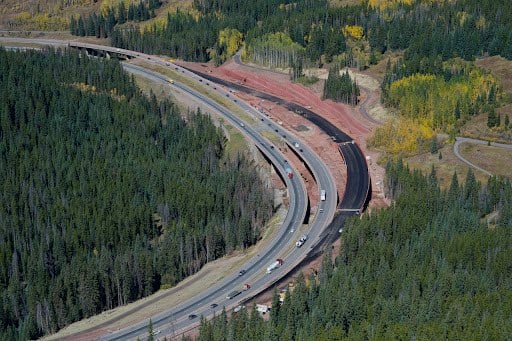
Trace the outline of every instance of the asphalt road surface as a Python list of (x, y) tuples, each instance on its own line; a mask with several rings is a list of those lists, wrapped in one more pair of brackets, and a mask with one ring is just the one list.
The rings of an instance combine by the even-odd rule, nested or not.
[[(224, 307), (229, 308), (235, 306), (276, 282), (310, 255), (325, 247), (325, 244), (339, 236), (338, 229), (348, 216), (353, 215), (364, 207), (369, 187), (369, 178), (365, 159), (357, 144), (353, 143), (351, 138), (326, 120), (307, 109), (267, 94), (260, 93), (263, 97), (275, 101), (280, 101), (291, 110), (303, 115), (316, 124), (340, 144), (340, 151), (344, 156), (348, 171), (348, 180), (346, 193), (339, 206), (340, 212), (330, 225), (336, 206), (336, 188), (331, 175), (319, 157), (310, 150), (305, 144), (301, 143), (302, 152), (299, 151), (310, 167), (320, 188), (326, 190), (327, 200), (319, 203), (325, 212), (317, 216), (310, 226), (309, 238), (301, 248), (291, 247), (298, 238), (298, 227), (302, 224), (304, 208), (308, 203), (303, 183), (296, 177), (289, 179), (285, 176), (290, 198), (290, 209), (283, 225), (274, 241), (256, 257), (242, 267), (247, 272), (242, 276), (238, 276), (238, 271), (195, 297), (152, 318), (154, 330), (158, 330), (162, 335), (172, 335), (187, 329), (197, 324), (200, 316), (208, 316), (219, 311)], [(264, 138), (259, 134), (263, 131), (275, 131), (286, 139), (295, 141), (296, 137), (264, 116), (248, 104), (232, 97), (232, 101), (259, 120), (257, 124), (250, 124), (237, 117), (214, 101), (175, 81), (171, 86), (189, 94), (222, 114), (236, 126), (257, 145), (260, 150), (271, 160), (282, 174), (289, 165), (282, 155)], [(171, 67), (204, 84), (210, 78), (187, 71), (157, 57), (145, 55), (138, 52), (96, 45), (71, 43), (75, 45), (87, 45), (87, 51), (103, 50), (111, 53), (143, 58), (150, 62)], [(147, 320), (126, 329), (104, 336), (106, 340), (122, 340), (139, 337), (143, 339), (147, 336)], [(132, 65), (126, 67), (129, 71), (147, 75), (162, 82), (168, 82), (166, 77)], [(17, 43), (24, 40), (28, 43), (41, 44), (50, 43), (55, 46), (66, 46), (69, 42), (52, 40), (51, 42), (34, 39), (16, 39)], [(283, 266), (269, 274), (265, 273), (265, 268), (278, 257), (285, 259)], [(250, 283), (252, 288), (230, 299), (226, 295), (233, 290), (241, 290), (244, 283)], [(217, 87), (219, 92), (229, 97), (229, 92)], [(290, 250), (283, 256), (283, 250)], [(215, 80), (219, 83), (224, 84), (222, 80)], [(235, 87), (232, 83), (226, 86)]]
[[(302, 224), (307, 203), (307, 195), (302, 183), (297, 176), (292, 179), (285, 177), (290, 194), (290, 202), (292, 206), (276, 239), (269, 247), (242, 267), (246, 272), (243, 276), (239, 276), (237, 271), (226, 280), (213, 286), (190, 300), (159, 315), (152, 317), (153, 329), (160, 331), (162, 335), (172, 335), (187, 329), (197, 324), (200, 316), (207, 316), (220, 311), (224, 307), (232, 307), (238, 305), (242, 301), (253, 296), (281, 278), (284, 271), (290, 271), (296, 263), (306, 256), (308, 249), (314, 242), (319, 240), (320, 235), (332, 219), (336, 206), (336, 191), (332, 177), (320, 158), (301, 142), (301, 155), (310, 165), (319, 184), (325, 188), (333, 188), (325, 201), (321, 202), (323, 213), (317, 217), (311, 225), (306, 243), (300, 248), (291, 247), (299, 237), (299, 228)], [(260, 135), (264, 131), (274, 131), (278, 129), (277, 134), (285, 135), (287, 139), (297, 140), (291, 133), (286, 131), (245, 102), (232, 97), (232, 101), (246, 112), (258, 119), (256, 124), (244, 121), (236, 116), (213, 100), (174, 80), (171, 86), (190, 95), (224, 116), (254, 142), (263, 153), (285, 174), (285, 169), (291, 167), (285, 159), (272, 144)], [(144, 322), (121, 331), (104, 336), (103, 340), (121, 340), (139, 337), (145, 337), (148, 321)], [(168, 84), (167, 77), (158, 74), (130, 64), (123, 64), (127, 70), (164, 83)], [(284, 258), (284, 265), (270, 274), (266, 274), (266, 268), (277, 258)], [(250, 283), (251, 289), (244, 291), (232, 299), (227, 298), (228, 293), (237, 290), (241, 291), (245, 283)], [(219, 88), (219, 92), (228, 98), (229, 92)], [(292, 249), (286, 256), (281, 255), (284, 249)], [(172, 66), (188, 76), (188, 72), (176, 66)], [(195, 75), (189, 74), (199, 82), (204, 84)], [(197, 316), (190, 319), (191, 314)]]

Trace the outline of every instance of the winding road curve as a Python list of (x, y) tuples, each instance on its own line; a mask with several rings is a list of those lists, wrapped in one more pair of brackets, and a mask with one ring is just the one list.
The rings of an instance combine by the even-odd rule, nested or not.
[[(325, 213), (316, 217), (311, 225), (310, 238), (302, 248), (294, 248), (293, 244), (297, 238), (298, 229), (301, 225), (307, 202), (303, 181), (289, 179), (284, 177), (290, 193), (291, 203), (290, 209), (283, 225), (274, 241), (262, 253), (245, 264), (246, 274), (241, 277), (234, 274), (189, 300), (152, 318), (154, 329), (162, 331), (162, 335), (170, 335), (178, 331), (184, 331), (197, 324), (197, 320), (186, 318), (190, 314), (209, 316), (223, 307), (230, 308), (262, 291), (275, 283), (292, 270), (302, 261), (338, 237), (338, 229), (347, 217), (359, 213), (363, 208), (366, 201), (370, 185), (368, 171), (364, 155), (352, 139), (329, 122), (309, 110), (292, 103), (287, 102), (275, 97), (291, 110), (303, 115), (316, 124), (340, 144), (340, 150), (347, 164), (348, 178), (346, 193), (338, 207), (338, 213), (330, 225), (336, 206), (336, 191), (333, 178), (319, 157), (303, 143), (301, 155), (311, 167), (320, 188), (327, 189), (327, 200), (320, 203)], [(260, 113), (243, 101), (232, 98), (233, 103), (259, 119), (258, 123), (246, 122), (242, 125), (242, 120), (211, 99), (175, 81), (172, 86), (185, 92), (219, 112), (247, 136), (253, 140), (258, 147), (275, 165), (282, 173), (289, 163), (260, 133), (269, 129), (293, 138), (290, 132), (264, 118)], [(72, 43), (76, 45), (88, 45), (88, 49), (127, 56), (131, 58), (140, 57), (155, 63), (173, 67), (187, 76), (205, 85), (206, 79), (156, 57), (143, 54), (138, 52), (97, 45)], [(122, 340), (139, 337), (143, 338), (147, 337), (147, 320), (125, 329), (103, 336), (105, 340)], [(167, 84), (167, 78), (154, 72), (126, 63), (125, 68)], [(69, 41), (6, 38), (19, 43), (23, 41), (32, 44), (48, 44), (56, 46), (69, 46)], [(226, 293), (243, 285), (249, 278), (253, 288), (239, 295), (237, 300), (226, 298)], [(285, 259), (285, 265), (270, 274), (263, 274), (266, 265), (278, 256)], [(224, 92), (228, 98), (230, 94), (218, 87), (220, 92)], [(219, 305), (217, 309), (210, 307), (214, 303)]]
[(462, 143), (469, 143), (483, 145), (489, 145), (502, 148), (512, 149), (512, 144), (506, 144), (486, 141), (477, 139), (461, 137), (456, 137), (456, 142), (454, 143), (453, 150), (457, 158), (471, 167), (484, 173), (490, 176), (494, 175), (486, 170), (474, 164), (462, 156), (459, 149)]

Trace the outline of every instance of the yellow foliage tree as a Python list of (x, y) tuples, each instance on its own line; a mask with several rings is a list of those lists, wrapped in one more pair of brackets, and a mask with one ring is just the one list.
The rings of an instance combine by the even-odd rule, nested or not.
[(227, 28), (220, 31), (218, 41), (220, 46), (226, 46), (226, 53), (228, 57), (233, 55), (239, 50), (242, 45), (243, 41), (243, 34), (236, 29), (231, 28)]
[(415, 1), (411, 0), (368, 0), (368, 5), (373, 8), (377, 8), (381, 10), (382, 10), (388, 7), (391, 7), (398, 4), (403, 4), (410, 5)]
[(388, 103), (398, 109), (401, 116), (414, 119), (418, 118), (425, 119), (428, 125), (433, 129), (450, 130), (460, 117), (456, 117), (456, 109), (464, 118), (469, 115), (467, 108), (479, 106), (479, 102), (487, 98), (492, 86), (496, 86), (496, 82), (493, 77), (475, 68), (463, 77), (447, 81), (441, 76), (417, 74), (403, 78), (392, 83), (388, 92)]
[(390, 120), (380, 127), (376, 129), (373, 135), (368, 141), (368, 145), (373, 147), (380, 148), (389, 153), (398, 154), (404, 156), (412, 155), (428, 147), (428, 143), (434, 135), (434, 132), (429, 125), (427, 120), (423, 119), (404, 118), (400, 118), (395, 120)]
[(418, 74), (403, 78), (392, 83), (387, 92), (387, 103), (398, 110), (398, 118), (376, 130), (373, 136), (368, 142), (374, 146), (382, 148), (390, 153), (407, 155), (424, 150), (429, 145), (425, 143), (431, 138), (435, 131), (453, 132), (459, 119), (464, 120), (484, 108), (492, 90), (495, 98), (498, 87), (496, 80), (489, 74), (484, 73), (481, 69), (470, 66), (465, 62), (455, 60), (445, 67), (460, 75), (447, 80), (442, 76)]
[(360, 40), (363, 36), (364, 32), (362, 27), (357, 25), (347, 25), (343, 28), (343, 32), (346, 38), (351, 38), (356, 40)]

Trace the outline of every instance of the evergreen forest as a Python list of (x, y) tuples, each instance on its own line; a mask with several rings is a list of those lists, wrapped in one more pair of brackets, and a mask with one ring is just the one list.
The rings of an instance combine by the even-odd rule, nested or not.
[[(148, 23), (140, 27), (124, 24), (127, 18), (138, 21), (144, 10), (130, 11), (124, 7), (72, 20), (71, 33), (77, 35), (90, 35), (110, 38), (112, 45), (152, 54), (165, 55), (190, 61), (213, 61), (219, 66), (241, 48), (243, 59), (269, 67), (290, 68), (292, 81), (301, 78), (303, 67), (318, 66), (334, 63), (340, 67), (352, 67), (364, 69), (384, 58), (388, 52), (398, 52), (402, 57), (389, 67), (382, 85), (384, 100), (387, 105), (401, 110), (387, 99), (393, 82), (420, 74), (446, 78), (456, 76), (464, 86), (464, 79), (447, 71), (452, 67), (445, 65), (455, 59), (471, 61), (478, 57), (498, 55), (512, 60), (512, 3), (507, 0), (456, 0), (452, 1), (430, 0), (369, 0), (349, 5), (337, 5), (327, 0), (255, 0), (250, 2), (237, 0), (194, 0), (191, 9), (178, 9), (167, 14), (167, 18)], [(395, 145), (400, 140), (407, 140), (402, 151), (404, 155), (423, 150), (422, 141), (429, 140), (438, 126), (437, 122), (406, 119), (388, 128), (385, 134), (397, 136)], [(445, 115), (456, 107), (465, 111), (457, 118), (450, 117), (448, 124), (442, 124), (446, 133), (455, 134), (460, 126), (472, 115), (482, 113), (489, 113), (489, 127), (499, 126), (499, 118), (494, 115), (495, 106), (482, 106), (474, 99), (458, 92), (449, 100), (449, 106), (438, 109)], [(347, 93), (348, 86), (338, 79), (332, 79), (323, 97), (354, 104), (357, 100), (354, 90)], [(400, 126), (422, 126), (421, 130), (410, 134), (402, 133)], [(154, 9), (160, 2), (150, 1), (147, 6)], [(376, 146), (386, 148), (377, 141)]]
[(157, 101), (154, 95), (145, 97), (117, 61), (90, 59), (71, 51), (11, 52), (0, 50), (0, 340), (30, 340), (57, 330), (70, 323), (146, 296), (163, 287), (168, 287), (200, 269), (202, 265), (233, 250), (246, 248), (260, 238), (262, 228), (273, 212), (272, 190), (256, 173), (252, 164), (244, 156), (228, 157), (224, 151), (226, 141), (220, 130), (213, 125), (208, 116), (198, 112), (180, 113), (175, 105), (167, 100)]
[(457, 174), (453, 175), (450, 188), (442, 191), (438, 186), (435, 169), (427, 176), (410, 171), (401, 161), (387, 165), (386, 191), (395, 200), (391, 207), (349, 222), (341, 235), (342, 244), (339, 256), (332, 262), (328, 253), (318, 273), (307, 277), (299, 275), (291, 292), (280, 306), (277, 291), (274, 296), (269, 321), (264, 321), (254, 308), (250, 311), (242, 310), (228, 319), (225, 310), (211, 321), (202, 320), (199, 340), (339, 340), (343, 339), (400, 340), (508, 340), (512, 334), (512, 187), (511, 180), (491, 177), (485, 186), (476, 181), (470, 170), (463, 184), (459, 184)]
[(192, 61), (207, 61), (210, 57), (209, 52), (223, 48), (219, 32), (226, 29), (236, 30), (242, 33), (247, 52), (257, 53), (266, 39), (277, 33), (285, 35), (286, 39), (266, 45), (268, 58), (280, 53), (318, 63), (329, 62), (336, 56), (346, 53), (346, 63), (352, 66), (365, 67), (379, 55), (387, 51), (408, 50), (407, 58), (417, 71), (425, 72), (439, 65), (438, 59), (445, 60), (455, 57), (471, 60), (486, 53), (512, 59), (512, 24), (508, 15), (512, 12), (512, 5), (509, 0), (399, 1), (383, 8), (376, 6), (371, 1), (349, 6), (332, 6), (328, 0), (256, 0), (248, 2), (236, 0), (194, 0), (192, 11), (177, 10), (168, 14), (166, 24), (157, 23), (143, 30), (115, 26), (111, 33), (113, 45), (155, 54), (162, 54)]
[(324, 99), (331, 99), (336, 101), (354, 105), (358, 104), (358, 97), (360, 94), (360, 90), (358, 86), (356, 81), (351, 78), (347, 70), (340, 74), (339, 67), (333, 66), (329, 69), (328, 77), (324, 84), (323, 95)]

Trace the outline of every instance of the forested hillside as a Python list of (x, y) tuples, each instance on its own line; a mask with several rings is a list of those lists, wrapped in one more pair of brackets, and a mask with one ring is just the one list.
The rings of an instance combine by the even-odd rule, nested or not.
[(228, 322), (224, 313), (211, 322), (202, 322), (200, 340), (313, 340), (368, 339), (391, 340), (401, 339), (436, 340), (507, 340), (512, 334), (512, 220), (512, 183), (508, 180), (493, 178), (483, 187), (470, 171), (464, 184), (460, 185), (455, 174), (450, 188), (444, 192), (439, 189), (434, 169), (428, 177), (409, 170), (400, 162), (387, 165), (386, 191), (396, 200), (392, 207), (351, 221), (343, 231), (341, 252), (333, 265), (327, 256), (317, 277), (298, 278), (293, 291), (280, 307), (276, 294), (273, 301), (269, 321), (265, 323), (254, 309), (250, 316), (244, 310), (234, 315)]
[[(432, 74), (441, 76), (447, 69), (443, 64), (455, 58), (470, 60), (486, 54), (512, 58), (512, 22), (510, 18), (512, 6), (509, 0), (410, 1), (365, 1), (349, 6), (333, 6), (329, 0), (305, 0), (293, 2), (285, 0), (257, 0), (243, 3), (238, 0), (194, 0), (192, 10), (177, 10), (168, 14), (166, 22), (156, 22), (141, 29), (137, 27), (121, 25), (130, 14), (127, 8), (110, 11), (105, 19), (101, 15), (78, 19), (72, 26), (72, 34), (84, 35), (109, 36), (113, 45), (154, 54), (163, 54), (191, 61), (203, 61), (212, 60), (217, 64), (222, 63), (239, 49), (243, 47), (243, 58), (270, 67), (291, 67), (293, 79), (299, 78), (303, 67), (318, 66), (334, 62), (339, 65), (364, 69), (377, 62), (389, 51), (404, 51), (403, 56), (394, 69), (390, 68), (382, 88), (386, 93), (394, 80), (419, 74)], [(492, 108), (482, 108), (481, 112), (490, 112)], [(404, 138), (423, 138), (415, 134)], [(435, 130), (435, 124), (429, 124), (428, 129)], [(449, 125), (448, 130), (456, 130), (455, 125)], [(326, 98), (338, 98), (327, 93)], [(455, 98), (461, 101), (467, 101), (463, 98)]]
[[(440, 56), (443, 61), (456, 56), (466, 59), (471, 59), (485, 52), (511, 58), (512, 24), (508, 17), (512, 10), (510, 2), (506, 0), (406, 1), (380, 6), (385, 1), (365, 3), (346, 7), (333, 6), (326, 0), (305, 0), (294, 2), (279, 0), (257, 0), (242, 4), (236, 0), (219, 1), (209, 0), (194, 0), (194, 11), (169, 13), (167, 24), (162, 27), (157, 25), (143, 32), (121, 29), (112, 31), (113, 44), (118, 46), (134, 48), (150, 53), (165, 54), (189, 60), (206, 61), (209, 56), (209, 49), (215, 50), (222, 47), (218, 32), (227, 28), (237, 30), (243, 34), (248, 52), (257, 53), (263, 36), (280, 32), (289, 36), (292, 42), (299, 45), (290, 49), (290, 44), (275, 44), (270, 52), (288, 51), (290, 58), (302, 48), (302, 57), (314, 62), (329, 61), (345, 52), (345, 61), (363, 67), (370, 62), (370, 50), (378, 54), (389, 50), (408, 49), (408, 58), (423, 63), (416, 63), (424, 71), (432, 65), (427, 58)], [(190, 37), (198, 38), (191, 41)]]
[(242, 156), (230, 161), (224, 154), (225, 139), (204, 114), (190, 113), (183, 119), (173, 103), (144, 97), (116, 61), (88, 59), (70, 51), (10, 52), (0, 50), (0, 340), (28, 340), (56, 330), (74, 321), (126, 303), (150, 294), (164, 285), (171, 286), (196, 271), (206, 262), (237, 248), (245, 248), (258, 240), (263, 225), (272, 213), (272, 192), (256, 175), (252, 165)]

